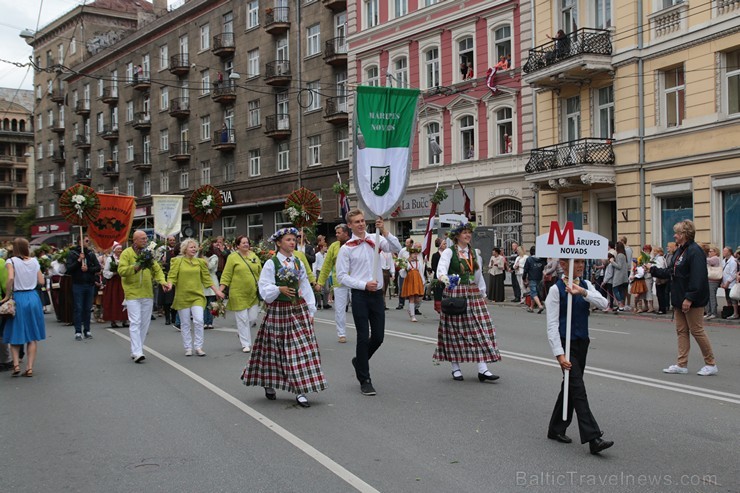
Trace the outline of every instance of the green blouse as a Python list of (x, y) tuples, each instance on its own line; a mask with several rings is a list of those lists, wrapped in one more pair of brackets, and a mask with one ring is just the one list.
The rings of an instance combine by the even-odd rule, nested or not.
[(262, 268), (261, 262), (255, 253), (251, 251), (243, 258), (238, 251), (230, 254), (227, 258), (221, 278), (221, 284), (229, 287), (229, 298), (227, 308), (231, 311), (241, 311), (251, 307), (259, 303), (258, 294), (258, 282)]
[(168, 282), (176, 286), (174, 300), (171, 308), (178, 310), (195, 306), (206, 307), (206, 300), (203, 289), (209, 287), (213, 284), (205, 260), (201, 258), (195, 258), (189, 259), (183, 256), (178, 256), (171, 260), (168, 276)]

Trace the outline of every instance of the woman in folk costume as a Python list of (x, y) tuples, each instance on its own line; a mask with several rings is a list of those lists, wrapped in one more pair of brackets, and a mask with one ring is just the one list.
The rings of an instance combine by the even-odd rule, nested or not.
[(110, 255), (106, 256), (102, 275), (106, 280), (103, 291), (103, 320), (110, 321), (111, 328), (119, 328), (117, 322), (121, 320), (124, 327), (128, 326), (128, 316), (124, 311), (123, 303), (125, 296), (122, 285), (121, 278), (118, 274), (117, 270), (123, 248), (121, 244), (115, 242)]
[(308, 279), (307, 271), (310, 267), (294, 255), (298, 230), (292, 227), (279, 229), (270, 237), (270, 241), (275, 243), (278, 249), (276, 255), (265, 263), (259, 279), (259, 291), (267, 306), (267, 312), (257, 333), (249, 363), (242, 376), (244, 385), (264, 387), (266, 399), (276, 400), (276, 388), (296, 394), (296, 402), (302, 407), (311, 407), (304, 394), (324, 390), (326, 386), (325, 378), (320, 366), (320, 355), (312, 324), (313, 317), (316, 310), (314, 294)]
[(409, 255), (406, 266), (402, 271), (402, 275), (405, 279), (403, 285), (401, 296), (409, 301), (409, 314), (412, 322), (417, 322), (415, 315), (418, 304), (424, 294), (425, 279), (424, 270), (424, 264), (419, 261), (418, 257), (421, 250), (417, 244), (408, 249)]
[(457, 381), (463, 381), (460, 363), (465, 362), (478, 363), (478, 378), (480, 382), (491, 382), (500, 378), (488, 370), (487, 363), (499, 361), (500, 356), (495, 337), (495, 330), (486, 306), (485, 294), (486, 288), (480, 265), (480, 261), (470, 243), (474, 224), (464, 223), (449, 231), (448, 236), (454, 244), (442, 253), (437, 270), (437, 278), (446, 285), (443, 295), (446, 298), (465, 298), (467, 303), (466, 312), (460, 315), (451, 315), (441, 312), (438, 333), (438, 341), (434, 356), (434, 361), (450, 361), (452, 368), (452, 378)]

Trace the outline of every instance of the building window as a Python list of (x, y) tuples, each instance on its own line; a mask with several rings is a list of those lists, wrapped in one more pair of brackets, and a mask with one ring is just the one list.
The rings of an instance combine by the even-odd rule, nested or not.
[(39, 160), (43, 158), (43, 144), (38, 144), (37, 146), (36, 159), (40, 159)]
[(251, 177), (259, 176), (261, 173), (261, 156), (260, 149), (253, 149), (248, 151), (249, 159), (249, 173)]
[(201, 181), (200, 186), (212, 183), (211, 182), (211, 168), (210, 161), (202, 161), (201, 164)]
[(167, 152), (169, 149), (169, 142), (168, 129), (163, 129), (165, 130), (160, 130), (160, 152)]
[(308, 148), (307, 165), (312, 166), (321, 165), (321, 138), (319, 134), (314, 136), (309, 136), (307, 140), (308, 140)]
[(431, 141), (435, 142), (441, 148), (440, 124), (436, 122), (430, 122), (426, 127), (426, 149), (428, 154), (427, 161), (427, 165), (437, 165), (441, 164), (442, 153), (435, 154), (433, 151)]
[(425, 73), (426, 77), (425, 80), (426, 88), (428, 89), (436, 87), (440, 85), (440, 68), (439, 51), (437, 47), (428, 49), (425, 53), (425, 66), (426, 70)]
[(320, 24), (317, 23), (307, 28), (307, 56), (315, 55), (321, 52), (320, 43)]
[(37, 117), (37, 121), (36, 130), (41, 130), (43, 127), (43, 116), (40, 114), (38, 114)]
[(48, 175), (48, 186), (53, 187), (55, 183), (55, 176), (54, 171), (50, 171)]
[(201, 138), (202, 141), (211, 140), (211, 126), (210, 115), (207, 115), (200, 118)]
[(247, 215), (247, 235), (249, 238), (251, 243), (256, 243), (263, 239), (263, 215), (259, 213)]
[(408, 14), (408, 0), (394, 0), (394, 16), (397, 18)]
[(565, 133), (564, 137), (566, 142), (574, 141), (580, 139), (581, 118), (580, 107), (580, 96), (575, 96), (566, 99), (565, 109)]
[(494, 63), (504, 63), (504, 67), (507, 69), (512, 69), (512, 60), (511, 55), (512, 51), (511, 47), (512, 43), (511, 36), (511, 25), (506, 25), (496, 29), (494, 32)]
[(133, 101), (127, 101), (126, 104), (126, 122), (132, 122), (134, 119), (134, 105)]
[(363, 10), (365, 27), (370, 28), (379, 25), (379, 0), (364, 0), (364, 8)]
[(260, 107), (260, 99), (248, 101), (248, 127), (256, 127), (261, 124)]
[(614, 131), (614, 97), (613, 86), (598, 89), (598, 118), (597, 123), (599, 127), (598, 130), (598, 135), (602, 138), (608, 139), (612, 138)]
[(611, 0), (593, 0), (595, 3), (595, 8), (596, 28), (603, 29), (607, 29), (611, 27)]
[(169, 64), (168, 45), (163, 45), (159, 47), (159, 51), (160, 65), (159, 63), (160, 70), (166, 70), (169, 68)]
[(134, 144), (133, 140), (128, 140), (126, 143), (126, 162), (132, 162), (134, 159)]
[(103, 150), (98, 150), (97, 163), (98, 170), (99, 169), (103, 169), (105, 166), (105, 154)]
[(466, 36), (458, 42), (458, 51), (460, 80), (470, 79), (474, 77), (474, 42), (472, 36)]
[(230, 238), (236, 236), (236, 216), (224, 216), (222, 219), (222, 236)]
[(570, 221), (573, 222), (575, 229), (582, 229), (583, 223), (583, 218), (582, 197), (578, 194), (577, 196), (565, 197), (565, 207), (566, 221)]
[(180, 178), (179, 183), (180, 189), (188, 189), (189, 187), (189, 169), (185, 167), (180, 169)]
[(735, 189), (725, 190), (722, 191), (723, 238), (723, 245), (740, 245), (740, 189), (736, 188)]
[(684, 70), (682, 66), (663, 71), (663, 78), (664, 86), (663, 97), (665, 109), (664, 114), (666, 127), (673, 127), (680, 126), (684, 118), (685, 110), (684, 102), (685, 96), (685, 87)]
[(127, 195), (132, 196), (136, 195), (135, 194), (135, 188), (134, 179), (132, 178), (128, 178), (127, 181)]
[(44, 185), (44, 181), (43, 172), (38, 172), (37, 175), (37, 189), (43, 189)]
[(306, 109), (306, 112), (316, 111), (321, 109), (321, 98), (320, 94), (321, 88), (319, 81), (313, 81), (307, 83), (307, 87), (309, 91), (309, 103)]
[(160, 171), (160, 192), (164, 193), (169, 191), (169, 172), (167, 171)]
[(210, 86), (210, 69), (205, 70), (201, 71), (201, 95), (206, 95), (210, 94), (211, 87)]
[(168, 87), (165, 86), (160, 89), (160, 110), (165, 112), (168, 108), (169, 104), (169, 100)]
[(460, 142), (461, 144), (460, 153), (461, 151), (460, 160), (470, 160), (475, 158), (475, 128), (474, 117), (467, 115), (459, 119)]
[(258, 0), (252, 0), (247, 3), (246, 9), (247, 13), (246, 28), (249, 29), (259, 26), (259, 4)]
[(403, 88), (408, 87), (408, 61), (405, 56), (397, 59), (394, 63), (394, 69), (395, 87), (399, 87)]
[(151, 177), (149, 173), (143, 175), (143, 196), (147, 196), (151, 195)]
[(377, 66), (371, 66), (366, 69), (365, 74), (365, 85), (370, 86), (376, 86), (376, 87), (380, 85), (379, 70)]
[(255, 77), (260, 75), (260, 59), (259, 48), (248, 51), (247, 54), (248, 59), (247, 74), (247, 78)]
[(42, 205), (38, 205), (37, 210), (37, 215), (39, 218), (43, 218), (44, 216), (44, 206)]
[(224, 170), (224, 181), (229, 182), (234, 181), (235, 177), (235, 166), (233, 161), (228, 161), (223, 164)]
[(669, 242), (673, 240), (673, 227), (676, 223), (686, 219), (693, 221), (694, 217), (693, 210), (693, 198), (690, 193), (685, 195), (681, 195), (661, 197), (660, 202), (661, 224), (662, 242), (664, 246)]
[(727, 112), (729, 115), (740, 113), (740, 49), (735, 51), (726, 53), (724, 57), (726, 65), (725, 71), (727, 100)]
[[(49, 205), (49, 216), (53, 216), (56, 215), (56, 203), (54, 202), (50, 202)], [(25, 204), (22, 205), (25, 206)]]
[(70, 45), (69, 50), (70, 54), (76, 54), (76, 38), (73, 36), (70, 40)]
[(506, 107), (496, 111), (497, 145), (497, 150), (498, 154), (508, 154), (512, 153), (513, 112), (511, 108)]
[(289, 154), (290, 152), (289, 148), (289, 144), (285, 142), (278, 143), (278, 156), (277, 171), (280, 172), (289, 171)]
[(282, 228), (287, 227), (292, 225), (292, 221), (291, 221), (289, 216), (283, 211), (276, 211), (274, 214), (275, 230)]
[(349, 136), (348, 127), (338, 129), (336, 133), (337, 145), (337, 161), (344, 161), (349, 160)]
[(210, 28), (208, 23), (200, 27), (200, 47), (201, 51), (204, 51), (210, 49)]

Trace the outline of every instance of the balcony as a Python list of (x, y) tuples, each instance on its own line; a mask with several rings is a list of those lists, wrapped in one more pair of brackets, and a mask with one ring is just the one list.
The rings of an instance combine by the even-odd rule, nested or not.
[(188, 118), (190, 114), (189, 98), (185, 97), (183, 98), (177, 98), (170, 100), (169, 111), (170, 116), (180, 119)]
[(75, 139), (74, 144), (75, 147), (79, 149), (90, 149), (91, 145), (90, 139), (88, 136), (84, 135), (80, 135), (78, 134)]
[(232, 57), (235, 52), (235, 36), (233, 32), (227, 32), (229, 33), (224, 33), (214, 36), (211, 50), (214, 55), (221, 57)]
[(111, 178), (118, 178), (119, 174), (119, 166), (118, 161), (108, 160), (105, 165), (102, 172), (103, 176)]
[(615, 156), (611, 139), (593, 138), (584, 138), (578, 140), (562, 143), (556, 145), (532, 149), (529, 160), (525, 167), (525, 180), (540, 187), (554, 190), (563, 189), (583, 189), (604, 186), (612, 186), (616, 183), (615, 162)]
[(105, 125), (102, 132), (97, 135), (101, 136), (104, 140), (111, 141), (117, 141), (119, 137), (119, 130), (117, 126)]
[(276, 114), (274, 115), (270, 115), (266, 117), (265, 134), (267, 136), (277, 140), (280, 140), (291, 137), (290, 119), (288, 114)]
[(605, 74), (613, 71), (612, 58), (612, 46), (609, 30), (583, 28), (567, 35), (562, 39), (554, 40), (530, 50), (528, 59), (523, 68), (523, 82), (535, 87), (553, 89), (569, 84), (584, 82), (599, 74)]
[(335, 12), (341, 12), (347, 10), (347, 4), (346, 0), (322, 0), (322, 4), (327, 8)]
[(145, 92), (150, 90), (151, 86), (151, 81), (150, 74), (147, 70), (146, 72), (138, 73), (134, 72), (131, 84), (134, 90), (141, 91)]
[(266, 64), (265, 76), (264, 79), (266, 84), (274, 86), (285, 86), (290, 84), (292, 78), (290, 70), (290, 62), (287, 60), (277, 60)]
[(80, 116), (89, 116), (90, 112), (90, 103), (88, 99), (83, 100), (78, 100), (75, 105), (75, 113)]
[(138, 112), (134, 114), (134, 119), (132, 123), (132, 128), (142, 131), (149, 131), (151, 127), (151, 120), (150, 116), (148, 112)]
[(55, 194), (58, 196), (61, 196), (66, 190), (65, 186), (62, 184), (60, 184), (59, 187), (54, 187), (53, 192)]
[(229, 81), (227, 82), (213, 83), (213, 88), (211, 92), (211, 97), (213, 101), (218, 103), (225, 104), (230, 104), (234, 102), (237, 98), (235, 85)]
[(221, 130), (214, 131), (213, 136), (211, 143), (213, 149), (225, 152), (233, 151), (236, 147), (235, 130), (233, 129), (227, 129), (225, 128)]
[(179, 76), (189, 74), (190, 68), (189, 56), (186, 52), (185, 54), (179, 54), (171, 56), (170, 59), (169, 72), (173, 74)]
[(336, 37), (325, 42), (324, 61), (328, 64), (337, 66), (346, 66), (347, 62), (347, 51), (348, 45), (345, 37)]
[(174, 142), (169, 145), (169, 159), (176, 162), (180, 162), (189, 161), (191, 156), (191, 149), (189, 141), (177, 141), (179, 142)]
[(90, 185), (92, 179), (91, 176), (91, 169), (79, 169), (76, 176), (75, 177), (77, 182), (82, 184), (89, 185)]
[(62, 150), (57, 150), (53, 151), (51, 159), (53, 163), (64, 165), (66, 162), (66, 152)]
[(51, 131), (58, 134), (64, 134), (65, 130), (65, 126), (64, 121), (54, 120), (52, 123), (51, 127)]
[(0, 207), (0, 217), (15, 217), (19, 216), (23, 211), (24, 213), (25, 208), (15, 207)]
[(324, 120), (331, 124), (340, 125), (346, 125), (348, 122), (347, 97), (333, 97), (327, 99), (326, 102), (324, 116)]
[(136, 170), (140, 170), (144, 171), (151, 170), (152, 167), (151, 154), (150, 152), (146, 152), (142, 154), (135, 154), (133, 161), (132, 168)]
[(11, 181), (2, 180), (1, 182), (0, 180), (0, 191), (11, 191), (15, 189), (16, 188), (17, 182)]
[(116, 87), (113, 86), (104, 88), (100, 100), (104, 103), (113, 106), (117, 105), (119, 100), (118, 91)]
[(5, 167), (12, 167), (16, 166), (27, 167), (27, 162), (25, 157), (15, 156), (3, 154), (0, 154), (0, 166)]
[(65, 97), (63, 91), (60, 89), (53, 89), (50, 93), (49, 95), (52, 102), (60, 104), (64, 103)]
[(290, 16), (289, 18), (290, 11), (289, 7), (279, 7), (273, 8), (269, 7), (265, 9), (265, 20), (264, 25), (266, 32), (275, 35), (279, 35), (284, 33), (290, 29)]

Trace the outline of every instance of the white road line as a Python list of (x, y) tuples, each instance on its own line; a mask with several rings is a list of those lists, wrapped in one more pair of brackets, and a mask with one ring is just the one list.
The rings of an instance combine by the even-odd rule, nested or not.
[(618, 331), (603, 329), (589, 328), (589, 331), (595, 331), (611, 333), (627, 335), (631, 334), (628, 332)]
[[(147, 346), (144, 346), (148, 354), (157, 358), (174, 368), (245, 413), (322, 465), (338, 477), (346, 482), (358, 491), (369, 493), (379, 493), (379, 491), (309, 444), (268, 418), (264, 415), (215, 385), (160, 353)], [(108, 331), (130, 342), (130, 338), (123, 334), (109, 328)]]
[[(687, 394), (730, 403), (740, 404), (740, 395), (699, 387), (670, 382), (653, 378), (595, 367), (590, 367), (585, 371), (588, 374), (625, 382)], [(500, 351), (505, 357), (526, 362), (555, 367), (560, 367), (553, 359), (532, 355), (507, 351)], [(428, 344), (437, 344), (436, 338), (420, 335), (411, 334), (390, 330), (385, 330), (386, 335)], [(334, 326), (334, 321), (323, 319), (314, 319), (318, 322)], [(347, 328), (355, 328), (353, 324), (348, 323)]]

